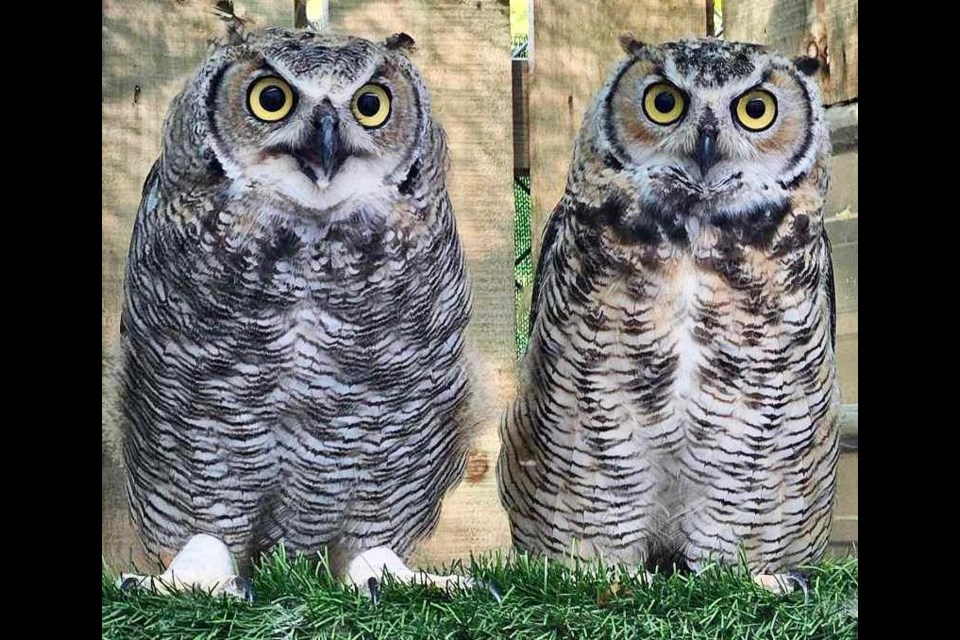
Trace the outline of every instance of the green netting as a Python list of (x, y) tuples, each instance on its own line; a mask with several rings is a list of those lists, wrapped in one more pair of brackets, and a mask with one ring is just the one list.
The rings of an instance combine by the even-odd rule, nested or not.
[[(527, 346), (529, 330), (529, 320), (528, 303), (534, 276), (534, 266), (532, 261), (531, 216), (530, 176), (528, 170), (515, 170), (514, 181), (515, 216), (515, 304), (516, 348), (517, 358), (521, 357)], [(511, 46), (511, 57), (516, 60), (529, 59), (528, 43), (530, 24), (528, 12), (529, 6), (528, 0), (510, 0)]]
[(528, 41), (528, 37), (525, 35), (514, 36), (512, 37), (511, 50), (511, 57), (515, 60), (524, 60), (529, 59)]
[(532, 259), (531, 217), (530, 174), (526, 171), (516, 171), (514, 179), (515, 221), (515, 302), (516, 324), (516, 348), (517, 358), (521, 357), (527, 346), (529, 330), (529, 319), (525, 301), (529, 296), (529, 288), (533, 286), (534, 274), (534, 267)]

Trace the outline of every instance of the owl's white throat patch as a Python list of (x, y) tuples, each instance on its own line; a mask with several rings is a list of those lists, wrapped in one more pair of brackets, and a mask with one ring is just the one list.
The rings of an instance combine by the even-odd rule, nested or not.
[[(303, 171), (297, 159), (290, 154), (269, 155), (257, 162), (253, 162), (242, 169), (238, 167), (225, 168), (228, 174), (236, 183), (255, 184), (284, 196), (305, 208), (329, 214), (342, 210), (353, 210), (360, 206), (369, 206), (386, 201), (388, 187), (384, 181), (388, 174), (381, 162), (361, 160), (355, 157), (347, 158), (336, 173), (330, 178), (318, 171), (314, 171), (312, 176)], [(237, 171), (237, 175), (231, 175), (231, 169)]]

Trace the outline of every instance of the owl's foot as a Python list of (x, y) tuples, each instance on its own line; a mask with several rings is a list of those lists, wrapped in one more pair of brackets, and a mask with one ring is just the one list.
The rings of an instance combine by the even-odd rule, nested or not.
[(173, 559), (164, 573), (157, 576), (143, 576), (135, 574), (121, 574), (117, 585), (123, 589), (141, 588), (164, 594), (193, 589), (203, 590), (214, 595), (225, 594), (252, 601), (252, 589), (248, 581), (238, 575), (235, 570), (233, 558), (229, 550), (220, 539), (205, 534), (199, 534), (192, 537), (183, 548)]
[(486, 588), (499, 603), (502, 597), (495, 585), (467, 576), (456, 575), (442, 576), (420, 571), (415, 571), (406, 566), (400, 557), (387, 547), (375, 547), (359, 554), (349, 563), (346, 574), (346, 579), (370, 595), (375, 605), (379, 600), (379, 584), (385, 572), (391, 574), (395, 579), (410, 584), (432, 585), (446, 590), (452, 588)]
[(808, 591), (806, 577), (798, 572), (792, 571), (788, 573), (776, 574), (757, 574), (753, 576), (753, 581), (758, 585), (774, 593), (781, 594), (787, 594), (799, 589), (806, 595)]
[(629, 577), (634, 580), (638, 580), (645, 585), (650, 585), (655, 578), (656, 574), (647, 571), (642, 567), (638, 568), (624, 567), (624, 570)]

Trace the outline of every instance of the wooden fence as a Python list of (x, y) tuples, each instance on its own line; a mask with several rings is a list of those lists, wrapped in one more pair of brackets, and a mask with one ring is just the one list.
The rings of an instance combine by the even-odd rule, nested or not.
[[(258, 0), (234, 3), (237, 11), (254, 26), (292, 26), (312, 14), (329, 20), (329, 28), (377, 39), (401, 30), (416, 38), (415, 58), (431, 90), (434, 112), (447, 130), (452, 156), (451, 196), (472, 273), (475, 311), (470, 332), (479, 351), (488, 410), (463, 483), (446, 499), (437, 533), (418, 553), (420, 562), (444, 562), (510, 544), (506, 519), (500, 506), (493, 473), (499, 444), (497, 428), (501, 412), (513, 396), (516, 383), (514, 344), (514, 214), (512, 190), (514, 169), (529, 169), (532, 184), (534, 252), (544, 221), (562, 193), (573, 140), (590, 99), (621, 54), (616, 37), (626, 30), (649, 42), (712, 34), (722, 25), (726, 38), (774, 44), (784, 52), (819, 55), (825, 64), (824, 86), (836, 138), (832, 188), (828, 203), (828, 230), (833, 239), (838, 280), (840, 368), (849, 446), (841, 461), (841, 489), (834, 540), (842, 546), (857, 541), (857, 220), (857, 0), (725, 0), (722, 21), (716, 19), (714, 2), (702, 0), (532, 0), (531, 61), (511, 64), (508, 2), (504, 0), (341, 0)], [(142, 182), (158, 153), (164, 111), (222, 29), (212, 0), (102, 0), (102, 370), (107, 370), (116, 343), (124, 261)], [(102, 547), (105, 558), (117, 566), (139, 556), (125, 508), (117, 429), (106, 409), (107, 383), (102, 421)]]

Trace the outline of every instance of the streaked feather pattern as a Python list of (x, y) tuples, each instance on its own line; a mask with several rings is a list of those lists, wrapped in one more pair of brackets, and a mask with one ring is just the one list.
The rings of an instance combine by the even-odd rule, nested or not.
[[(517, 548), (558, 557), (570, 554), (651, 566), (678, 561), (695, 568), (711, 557), (735, 562), (741, 549), (755, 572), (781, 572), (819, 557), (826, 545), (835, 490), (838, 449), (832, 266), (822, 213), (829, 145), (815, 87), (786, 60), (756, 47), (709, 40), (634, 48), (597, 97), (577, 141), (566, 191), (545, 230), (532, 308), (530, 345), (522, 363), (520, 396), (504, 418), (497, 478)], [(691, 95), (690, 127), (715, 125), (719, 109), (710, 109), (729, 83), (733, 96), (758, 82), (783, 83), (782, 109), (801, 104), (785, 125), (800, 121), (811, 134), (786, 143), (772, 159), (740, 158), (741, 132), (722, 133), (731, 168), (721, 177), (702, 182), (688, 155), (692, 146), (682, 124), (668, 132), (640, 130), (617, 107), (651, 78), (667, 78)], [(652, 148), (650, 138), (664, 137)]]
[[(446, 150), (441, 127), (430, 119), (426, 94), (413, 67), (403, 56), (367, 41), (274, 30), (214, 52), (170, 110), (163, 153), (147, 180), (130, 247), (122, 322), (122, 408), (126, 428), (125, 455), (133, 517), (150, 549), (173, 553), (196, 532), (222, 537), (233, 552), (246, 559), (282, 540), (290, 551), (314, 552), (326, 547), (338, 558), (372, 547), (387, 546), (404, 556), (436, 526), (442, 495), (462, 477), (472, 424), (467, 414), (470, 390), (462, 337), (471, 307), (467, 272), (445, 186)], [(288, 82), (302, 81), (305, 92), (324, 85), (327, 72), (348, 88), (377, 73), (418, 97), (416, 104), (394, 105), (395, 116), (414, 129), (386, 142), (397, 165), (374, 193), (358, 193), (335, 207), (318, 209), (272, 189), (270, 183), (235, 175), (229, 165), (245, 152), (222, 150), (239, 143), (209, 124), (222, 117), (196, 108), (228, 101), (206, 95), (218, 82), (229, 87), (231, 70), (250, 61), (289, 70)], [(408, 134), (412, 148), (400, 145)]]

